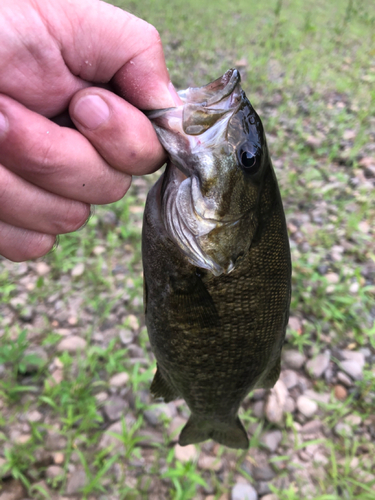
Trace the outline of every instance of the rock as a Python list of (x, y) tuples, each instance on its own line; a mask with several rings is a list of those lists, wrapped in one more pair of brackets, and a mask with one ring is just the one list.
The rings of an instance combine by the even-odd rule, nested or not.
[(330, 358), (330, 354), (328, 350), (323, 353), (319, 354), (314, 358), (310, 360), (306, 363), (306, 368), (305, 366), (307, 372), (312, 378), (317, 379), (321, 377), (329, 366)]
[(334, 394), (336, 398), (337, 399), (341, 401), (345, 400), (347, 397), (347, 390), (341, 385), (337, 384), (334, 388)]
[(110, 426), (107, 429), (104, 433), (99, 443), (99, 448), (104, 449), (110, 449), (114, 453), (118, 452), (123, 448), (123, 444), (121, 440), (121, 436), (123, 433), (123, 428), (122, 423), (123, 422), (119, 421), (114, 423)]
[(265, 389), (260, 388), (253, 390), (253, 397), (252, 397), (255, 401), (262, 400), (263, 400), (267, 392)]
[(326, 404), (328, 404), (330, 400), (330, 394), (328, 393), (318, 393), (313, 390), (309, 389), (306, 389), (304, 393), (305, 396), (315, 401), (320, 402)]
[(340, 371), (337, 373), (337, 377), (340, 382), (347, 387), (352, 387), (353, 385), (353, 381), (344, 373)]
[(337, 273), (331, 272), (325, 275), (326, 280), (331, 284), (335, 284), (339, 283), (340, 279), (339, 275)]
[(292, 370), (288, 369), (287, 370), (283, 370), (280, 375), (280, 379), (284, 382), (285, 385), (288, 390), (294, 387), (298, 384), (298, 376), (296, 372)]
[(121, 329), (119, 333), (120, 340), (123, 345), (127, 345), (133, 342), (134, 336), (133, 332), (131, 330), (127, 329)]
[(77, 277), (82, 276), (85, 270), (85, 265), (83, 262), (79, 262), (81, 263), (76, 264), (71, 271), (71, 276), (73, 277)]
[(53, 460), (56, 465), (60, 465), (60, 464), (64, 463), (65, 458), (64, 454), (60, 452), (57, 452), (53, 454)]
[(278, 430), (274, 430), (276, 431), (270, 431), (264, 434), (261, 439), (260, 442), (272, 453), (274, 453), (277, 449), (282, 439), (282, 432)]
[(322, 422), (319, 420), (314, 420), (308, 422), (302, 426), (299, 432), (303, 435), (305, 440), (308, 439), (314, 439), (318, 437), (320, 432), (322, 428)]
[(297, 331), (295, 332), (300, 332), (302, 331), (300, 319), (296, 317), (290, 316), (289, 318), (288, 327), (292, 330)]
[(180, 461), (184, 463), (197, 460), (198, 456), (198, 452), (195, 446), (191, 444), (192, 445), (183, 446), (183, 447), (178, 444), (176, 444), (174, 449), (175, 451), (175, 458)]
[(345, 422), (350, 425), (355, 427), (359, 426), (362, 422), (362, 420), (360, 416), (359, 415), (351, 414), (345, 417)]
[(61, 383), (64, 377), (64, 374), (62, 369), (55, 369), (51, 375), (50, 384), (53, 386)]
[(127, 372), (121, 372), (115, 375), (114, 375), (110, 378), (109, 383), (110, 386), (119, 388), (120, 387), (126, 386), (129, 380), (129, 376)]
[(254, 466), (253, 467), (253, 477), (258, 481), (268, 481), (272, 480), (275, 476), (276, 475), (274, 471), (268, 463), (264, 463), (260, 464), (260, 463)]
[(36, 273), (40, 276), (44, 276), (48, 274), (49, 273), (51, 269), (49, 265), (46, 263), (42, 261), (35, 264), (35, 269)]
[(258, 481), (257, 484), (257, 491), (259, 496), (263, 498), (263, 496), (269, 494), (271, 491), (269, 487), (269, 483), (265, 481)]
[(286, 400), (288, 393), (287, 389), (284, 383), (279, 379), (276, 383), (274, 387), (270, 391), (265, 406), (265, 413), (267, 418), (269, 422), (276, 424), (281, 424), (283, 417), (283, 411)]
[(108, 419), (112, 421), (119, 420), (128, 409), (128, 402), (122, 398), (118, 396), (111, 396), (104, 402), (103, 406), (104, 412)]
[(23, 499), (25, 495), (25, 491), (21, 481), (13, 479), (2, 483), (2, 488), (0, 491), (0, 500), (19, 500)]
[(252, 413), (257, 419), (263, 418), (264, 414), (265, 402), (263, 401), (256, 401), (253, 405), (252, 409)]
[(284, 406), (284, 412), (287, 413), (292, 413), (295, 411), (296, 407), (296, 406), (295, 402), (293, 398), (289, 396), (287, 396)]
[(329, 461), (327, 457), (322, 453), (318, 451), (318, 452), (315, 453), (313, 457), (313, 462), (318, 465), (322, 466), (327, 465)]
[(177, 413), (175, 405), (172, 403), (160, 403), (144, 411), (144, 415), (146, 419), (149, 424), (155, 426), (163, 422), (164, 419), (172, 419)]
[(39, 422), (41, 419), (42, 421), (43, 416), (41, 413), (36, 410), (32, 410), (28, 412), (26, 416), (27, 421), (32, 422)]
[(160, 448), (161, 445), (164, 445), (164, 441), (163, 436), (161, 432), (154, 429), (144, 429), (140, 431), (140, 436), (138, 436), (142, 439), (138, 442), (138, 446), (147, 448), (154, 447)]
[(106, 247), (101, 245), (98, 245), (94, 247), (92, 251), (93, 251), (94, 255), (98, 256), (106, 252)]
[(357, 351), (343, 350), (342, 349), (341, 354), (345, 361), (346, 360), (355, 361), (363, 370), (363, 368), (365, 364), (365, 357), (363, 353), (364, 352)]
[(301, 414), (308, 418), (312, 417), (316, 412), (318, 410), (318, 406), (316, 402), (303, 395), (298, 397), (297, 402), (297, 407)]
[(61, 340), (57, 347), (57, 351), (60, 352), (66, 351), (70, 353), (74, 353), (81, 350), (85, 349), (87, 344), (86, 340), (80, 337), (75, 335), (71, 335), (71, 336), (66, 337)]
[(65, 472), (63, 468), (57, 465), (52, 465), (46, 468), (46, 477), (49, 479), (55, 479), (55, 478), (64, 476)]
[(354, 360), (345, 360), (340, 363), (340, 368), (353, 379), (356, 380), (362, 380), (363, 376), (362, 369), (364, 368)]
[(306, 359), (305, 355), (296, 350), (287, 350), (283, 351), (283, 360), (286, 365), (290, 368), (296, 370), (300, 369), (304, 364), (306, 360)]
[(351, 437), (353, 434), (353, 432), (351, 427), (349, 424), (341, 422), (340, 422), (334, 427), (334, 431), (337, 436), (347, 437)]
[(129, 314), (124, 320), (125, 325), (129, 326), (131, 329), (131, 330), (135, 331), (139, 329), (139, 321), (137, 317), (133, 314)]
[(72, 472), (67, 482), (66, 490), (66, 494), (69, 495), (75, 494), (80, 492), (80, 491), (87, 483), (87, 477), (85, 472), (83, 468), (79, 468)]
[(105, 392), (103, 391), (96, 394), (95, 393), (95, 398), (100, 406), (100, 404), (101, 404), (108, 399), (108, 394)]
[(168, 430), (168, 434), (171, 439), (173, 439), (177, 438), (179, 434), (186, 423), (188, 421), (177, 414), (172, 420), (169, 426)]
[(221, 459), (220, 458), (201, 454), (198, 460), (198, 466), (200, 469), (213, 471), (217, 472), (223, 468), (223, 463)]
[(47, 431), (47, 435), (45, 441), (45, 448), (52, 451), (65, 449), (67, 445), (67, 439), (54, 429), (50, 429)]
[(251, 484), (247, 483), (236, 483), (232, 489), (231, 494), (231, 500), (258, 500), (258, 495), (255, 489)]
[(276, 494), (270, 493), (272, 494), (268, 494), (262, 497), (261, 500), (279, 500), (279, 498)]

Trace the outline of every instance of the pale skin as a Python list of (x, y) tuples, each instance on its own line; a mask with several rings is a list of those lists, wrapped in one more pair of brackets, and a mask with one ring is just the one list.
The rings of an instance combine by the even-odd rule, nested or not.
[[(57, 235), (77, 230), (89, 217), (91, 204), (108, 204), (123, 198), (131, 183), (131, 176), (153, 172), (165, 162), (165, 154), (149, 121), (140, 110), (165, 108), (179, 104), (179, 99), (170, 82), (159, 35), (154, 27), (130, 14), (98, 0), (1, 0), (0, 5), (0, 255), (14, 261), (22, 261), (43, 256), (53, 248)], [(60, 126), (51, 119), (67, 110), (77, 130)], [(114, 83), (120, 96), (96, 85)]]

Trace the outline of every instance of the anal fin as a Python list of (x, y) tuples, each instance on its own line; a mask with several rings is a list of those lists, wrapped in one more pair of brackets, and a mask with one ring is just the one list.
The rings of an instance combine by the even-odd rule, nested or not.
[(162, 398), (166, 403), (171, 401), (175, 399), (179, 396), (175, 390), (163, 377), (158, 367), (154, 377), (154, 378), (151, 384), (150, 391), (152, 395), (155, 399)]

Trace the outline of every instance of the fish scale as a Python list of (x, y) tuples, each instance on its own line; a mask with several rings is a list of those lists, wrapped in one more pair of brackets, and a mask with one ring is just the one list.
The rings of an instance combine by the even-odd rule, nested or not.
[[(184, 398), (191, 411), (191, 415), (179, 438), (181, 446), (211, 439), (233, 448), (247, 448), (248, 436), (237, 415), (241, 403), (249, 391), (257, 387), (271, 388), (279, 377), (281, 351), (289, 314), (291, 271), (290, 253), (284, 213), (261, 122), (241, 88), (239, 74), (236, 70), (231, 70), (207, 87), (186, 90), (180, 94), (184, 101), (183, 106), (149, 113), (156, 131), (170, 158), (165, 171), (148, 195), (144, 217), (142, 246), (145, 284), (145, 303), (146, 321), (151, 345), (157, 359), (157, 371), (150, 390), (154, 396), (169, 401), (179, 397)], [(187, 105), (188, 124), (184, 124), (184, 110)], [(180, 192), (184, 196), (181, 202), (176, 202)]]

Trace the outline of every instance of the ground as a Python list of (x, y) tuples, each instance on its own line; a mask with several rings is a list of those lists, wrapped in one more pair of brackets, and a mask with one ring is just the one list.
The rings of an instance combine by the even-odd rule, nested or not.
[(141, 3), (121, 2), (121, 6), (155, 24), (161, 35), (172, 80), (178, 88), (205, 84), (233, 66), (241, 71), (244, 89), (263, 121), (285, 208), (293, 260), (293, 297), (280, 380), (271, 391), (256, 390), (245, 400), (240, 415), (252, 440), (248, 451), (233, 451), (212, 443), (181, 448), (177, 444), (178, 432), (190, 413), (182, 400), (167, 404), (154, 404), (148, 390), (156, 367), (144, 326), (140, 238), (143, 209), (148, 190), (160, 174), (135, 179), (127, 197), (110, 207), (98, 207), (84, 230), (60, 238), (58, 249), (39, 261), (16, 264), (0, 259), (0, 500), (43, 499), (169, 499), (296, 500), (302, 498), (320, 500), (352, 499), (369, 500), (375, 498), (375, 197), (375, 16), (369, 2), (343, 1), (254, 1), (160, 2), (146, 0)]

